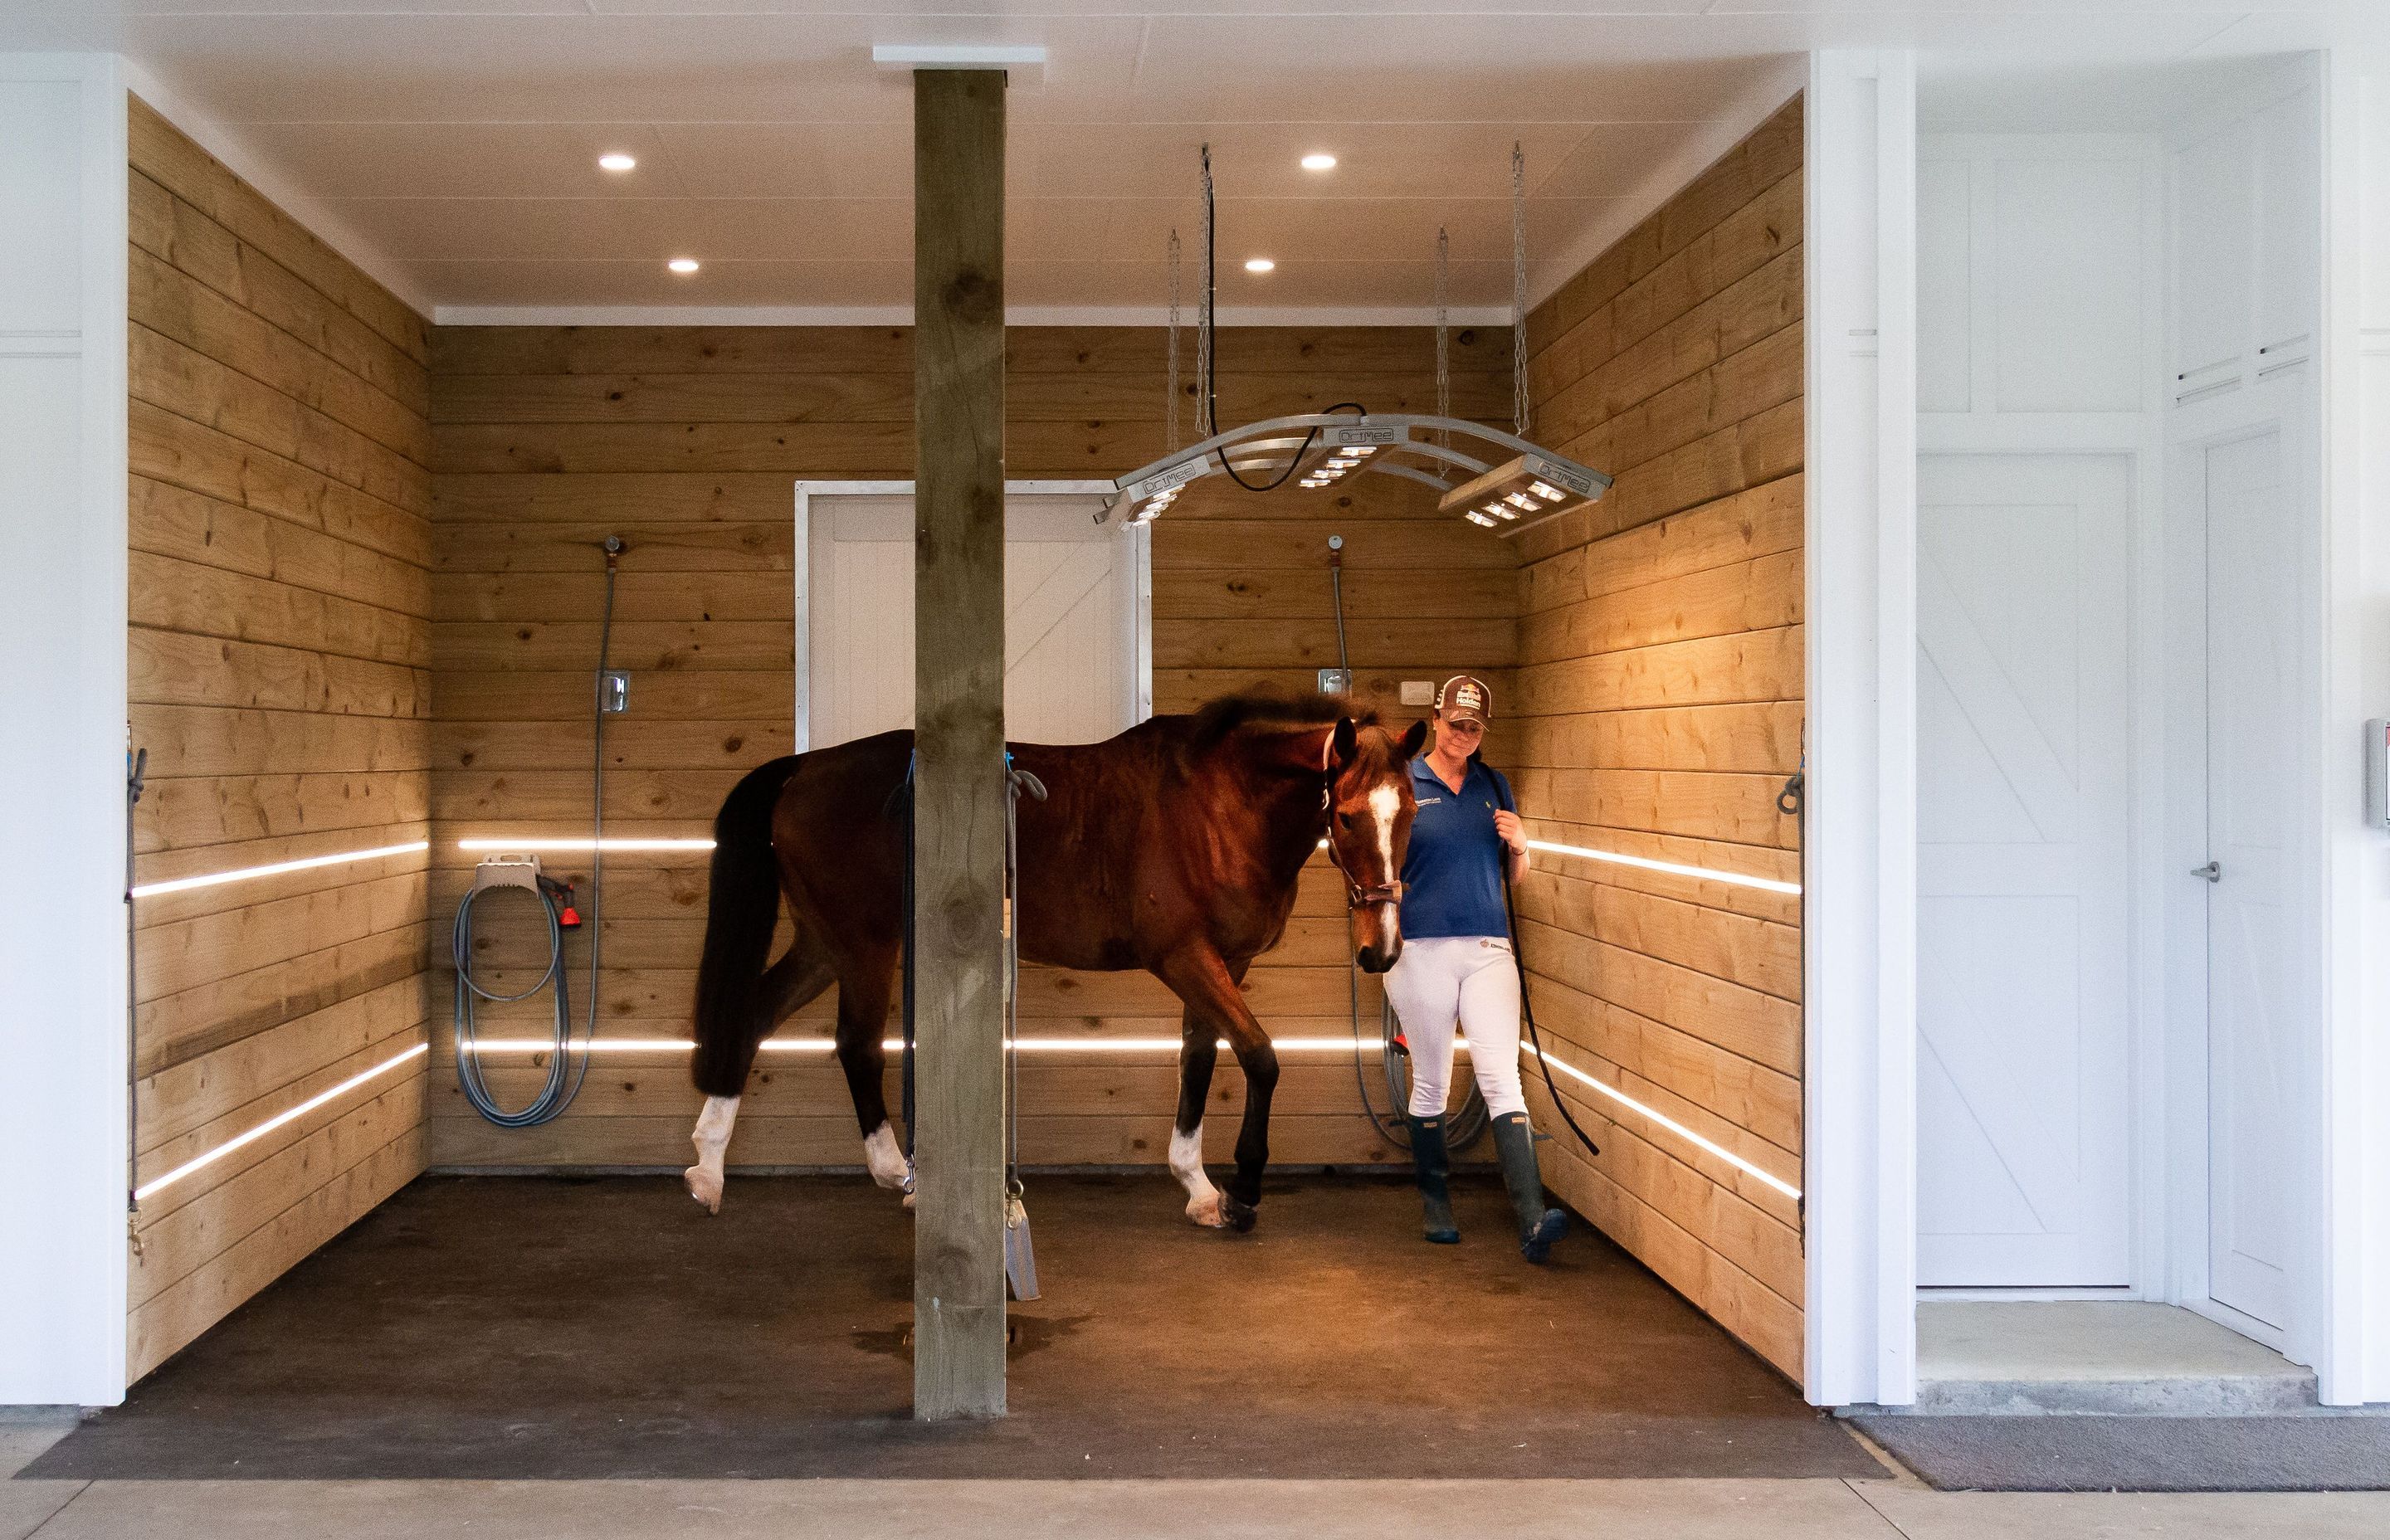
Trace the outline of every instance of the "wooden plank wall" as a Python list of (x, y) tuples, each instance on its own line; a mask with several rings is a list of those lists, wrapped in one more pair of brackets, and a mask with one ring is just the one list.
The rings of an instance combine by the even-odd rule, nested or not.
[[(793, 481), (911, 477), (913, 361), (906, 330), (861, 328), (439, 328), (433, 340), (435, 754), (431, 929), (443, 938), (470, 869), (457, 840), (507, 833), (587, 836), (591, 692), (607, 533), (625, 536), (613, 661), (633, 671), (629, 712), (608, 727), (608, 829), (614, 834), (701, 835), (736, 776), (791, 743)], [(1394, 714), (1395, 682), (1469, 668), (1505, 681), (1517, 639), (1515, 548), (1435, 512), (1423, 488), (1366, 476), (1339, 493), (1257, 498), (1207, 482), (1157, 526), (1153, 552), (1156, 709), (1182, 712), (1224, 690), (1258, 685), (1304, 689), (1336, 653), (1325, 539), (1345, 535), (1351, 647), (1362, 690)], [(1009, 475), (1106, 478), (1162, 452), (1163, 351), (1157, 328), (1022, 328), (1008, 340)], [(685, 1165), (697, 1103), (680, 1054), (607, 1056), (570, 1115), (536, 1130), (499, 1131), (461, 1105), (446, 1044), (435, 1049), (431, 1160), (447, 1166)], [(1379, 409), (1433, 409), (1433, 334), (1423, 329), (1253, 329), (1223, 336), (1220, 420), (1231, 422), (1356, 400)], [(610, 857), (600, 1031), (611, 1036), (685, 1038), (705, 898), (702, 857)], [(1174, 1055), (1116, 1053), (1033, 1059), (1023, 1071), (1023, 1158), (1041, 1162), (1160, 1162), (1176, 1095)], [(824, 1055), (766, 1055), (729, 1150), (732, 1164), (856, 1164), (859, 1147), (843, 1086)], [(1340, 891), (1315, 876), (1288, 940), (1248, 981), (1253, 1007), (1280, 1034), (1343, 1033), (1347, 994)], [(1023, 980), (1023, 1030), (1096, 1037), (1176, 1035), (1176, 1001), (1150, 978), (1028, 969)], [(1388, 1154), (1358, 1116), (1350, 1058), (1291, 1059), (1278, 1093), (1274, 1155), (1286, 1161), (1378, 1161)], [(1465, 415), (1508, 417), (1508, 337), (1456, 333), (1455, 408)], [(493, 986), (520, 987), (545, 958), (545, 940), (493, 918), (482, 954)], [(1227, 1159), (1242, 1084), (1224, 1064), (1207, 1129), (1213, 1158)], [(525, 1097), (543, 1072), (519, 1055), (491, 1076), (507, 1097)], [(825, 1037), (833, 1006), (824, 998), (782, 1034)], [(508, 1035), (546, 1029), (537, 1016), (490, 1014)], [(576, 999), (587, 984), (585, 943), (569, 943)]]
[[(1587, 512), (1530, 533), (1520, 603), (1518, 791), (1536, 835), (1578, 845), (1792, 881), (1799, 877), (1796, 821), (1776, 812), (1775, 796), (1799, 763), (1803, 712), (1802, 114), (1797, 97), (1532, 313), (1530, 332), (1536, 439), (1618, 476), (1609, 496)], [(1800, 910), (1798, 898), (1569, 857), (1544, 857), (1520, 897), (1538, 1015), (1554, 1052), (1797, 1187), (1801, 1170)], [(1561, 1078), (1572, 1110), (1604, 1150), (1587, 1161), (1533, 1085), (1549, 1182), (1580, 1211), (1790, 1376), (1801, 1372), (1801, 1215), (1794, 1201), (1615, 1103)]]
[[(144, 883), (429, 838), (430, 659), (429, 341), (425, 323), (136, 100), (130, 121), (131, 727), (151, 776), (135, 824), (136, 879)], [(427, 860), (420, 853), (200, 889), (139, 902), (135, 1040), (138, 1181), (146, 1182), (425, 1040)], [(426, 1077), (419, 1059), (153, 1195), (140, 1205), (131, 1272), (130, 1373), (137, 1379), (422, 1169)]]

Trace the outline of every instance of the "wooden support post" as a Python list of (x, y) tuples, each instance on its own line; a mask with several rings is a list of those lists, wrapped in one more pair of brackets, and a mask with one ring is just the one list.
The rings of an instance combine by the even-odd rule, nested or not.
[(918, 1036), (915, 1146), (917, 1153), (915, 1415), (919, 1420), (997, 1417), (1006, 1412), (1006, 1285), (1003, 1268), (1002, 872), (1004, 833), (1004, 316), (1003, 249), (1006, 76), (996, 70), (919, 70), (914, 78), (916, 117), (917, 705), (915, 964)]

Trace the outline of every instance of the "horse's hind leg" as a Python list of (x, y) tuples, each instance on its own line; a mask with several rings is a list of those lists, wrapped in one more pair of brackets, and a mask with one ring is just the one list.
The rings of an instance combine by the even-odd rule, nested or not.
[(726, 1047), (700, 1046), (699, 1084), (708, 1094), (691, 1138), (699, 1160), (684, 1172), (685, 1187), (711, 1213), (718, 1213), (724, 1187), (724, 1161), (745, 1083), (761, 1043), (786, 1018), (818, 995), (834, 979), (826, 952), (801, 930), (786, 954), (765, 973), (757, 987), (758, 1021), (741, 1043)]
[(885, 1099), (885, 1025), (897, 961), (894, 952), (874, 946), (846, 960), (840, 970), (841, 995), (837, 1030), (837, 1053), (850, 1090), (863, 1138), (866, 1165), (877, 1185), (892, 1190), (911, 1191), (912, 1168), (891, 1127)]
[(1180, 1095), (1169, 1151), (1170, 1169), (1188, 1192), (1187, 1217), (1198, 1225), (1218, 1228), (1226, 1224), (1219, 1193), (1208, 1178), (1202, 1163), (1202, 1123), (1217, 1054), (1217, 1033), (1209, 1017), (1189, 1007), (1183, 1015)]

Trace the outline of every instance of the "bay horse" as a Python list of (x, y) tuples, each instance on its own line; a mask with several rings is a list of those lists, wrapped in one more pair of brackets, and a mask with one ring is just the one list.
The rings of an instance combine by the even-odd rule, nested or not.
[[(1282, 937), (1302, 868), (1324, 840), (1346, 889), (1348, 937), (1360, 968), (1381, 974), (1400, 954), (1399, 874), (1414, 807), (1407, 765), (1424, 742), (1424, 721), (1397, 736), (1342, 698), (1247, 695), (1221, 698), (1190, 715), (1156, 716), (1099, 744), (1010, 746), (1016, 765), (1041, 779), (1050, 795), (1018, 804), (1018, 946), (1024, 960), (1085, 970), (1148, 969), (1170, 987), (1184, 1005), (1179, 1098), (1168, 1158), (1197, 1225), (1248, 1231), (1260, 1199), (1278, 1058), (1239, 989), (1251, 962)], [(906, 799), (913, 734), (897, 730), (768, 763), (747, 775), (726, 798), (715, 821), (707, 923), (696, 991), (693, 1082), (707, 1098), (692, 1136), (699, 1161), (685, 1173), (690, 1195), (718, 1213), (724, 1157), (744, 1085), (763, 1038), (835, 981), (840, 989), (834, 1046), (855, 1108), (867, 1170), (883, 1188), (908, 1188), (910, 1169), (890, 1127), (884, 1094), (884, 1026), (905, 940)], [(1219, 1039), (1227, 1039), (1247, 1080), (1243, 1118), (1225, 1193), (1202, 1169), (1201, 1125)], [(765, 967), (783, 897), (796, 924), (791, 945)]]

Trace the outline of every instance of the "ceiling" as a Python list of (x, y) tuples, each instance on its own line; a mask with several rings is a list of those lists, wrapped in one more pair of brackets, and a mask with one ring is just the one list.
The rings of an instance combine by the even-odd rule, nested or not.
[[(412, 302), (443, 320), (631, 317), (660, 307), (827, 319), (894, 319), (910, 304), (910, 104), (904, 78), (874, 71), (869, 48), (882, 43), (1031, 43), (1049, 51), (1042, 79), (1017, 83), (1010, 99), (1008, 282), (1014, 307), (1047, 318), (1153, 315), (1169, 295), (1165, 244), (1174, 227), (1187, 239), (1192, 303), (1198, 146), (1214, 147), (1224, 317), (1417, 318), (1433, 301), (1436, 229), (1451, 232), (1450, 296), (1462, 320), (1506, 315), (1510, 289), (1510, 145), (1526, 148), (1532, 292), (1545, 293), (1791, 94), (1815, 45), (1919, 45), (1929, 68), (1963, 82), (1992, 65), (2170, 67), (2390, 33), (2384, 0), (912, 0), (865, 12), (830, 0), (0, 0), (0, 48), (97, 48), (126, 54), (146, 94), (262, 187)], [(594, 162), (606, 150), (635, 155), (636, 170), (609, 174)], [(1335, 153), (1333, 172), (1304, 172), (1299, 156)], [(673, 256), (699, 259), (696, 275), (667, 273)], [(1267, 276), (1241, 270), (1253, 255), (1276, 260)]]

